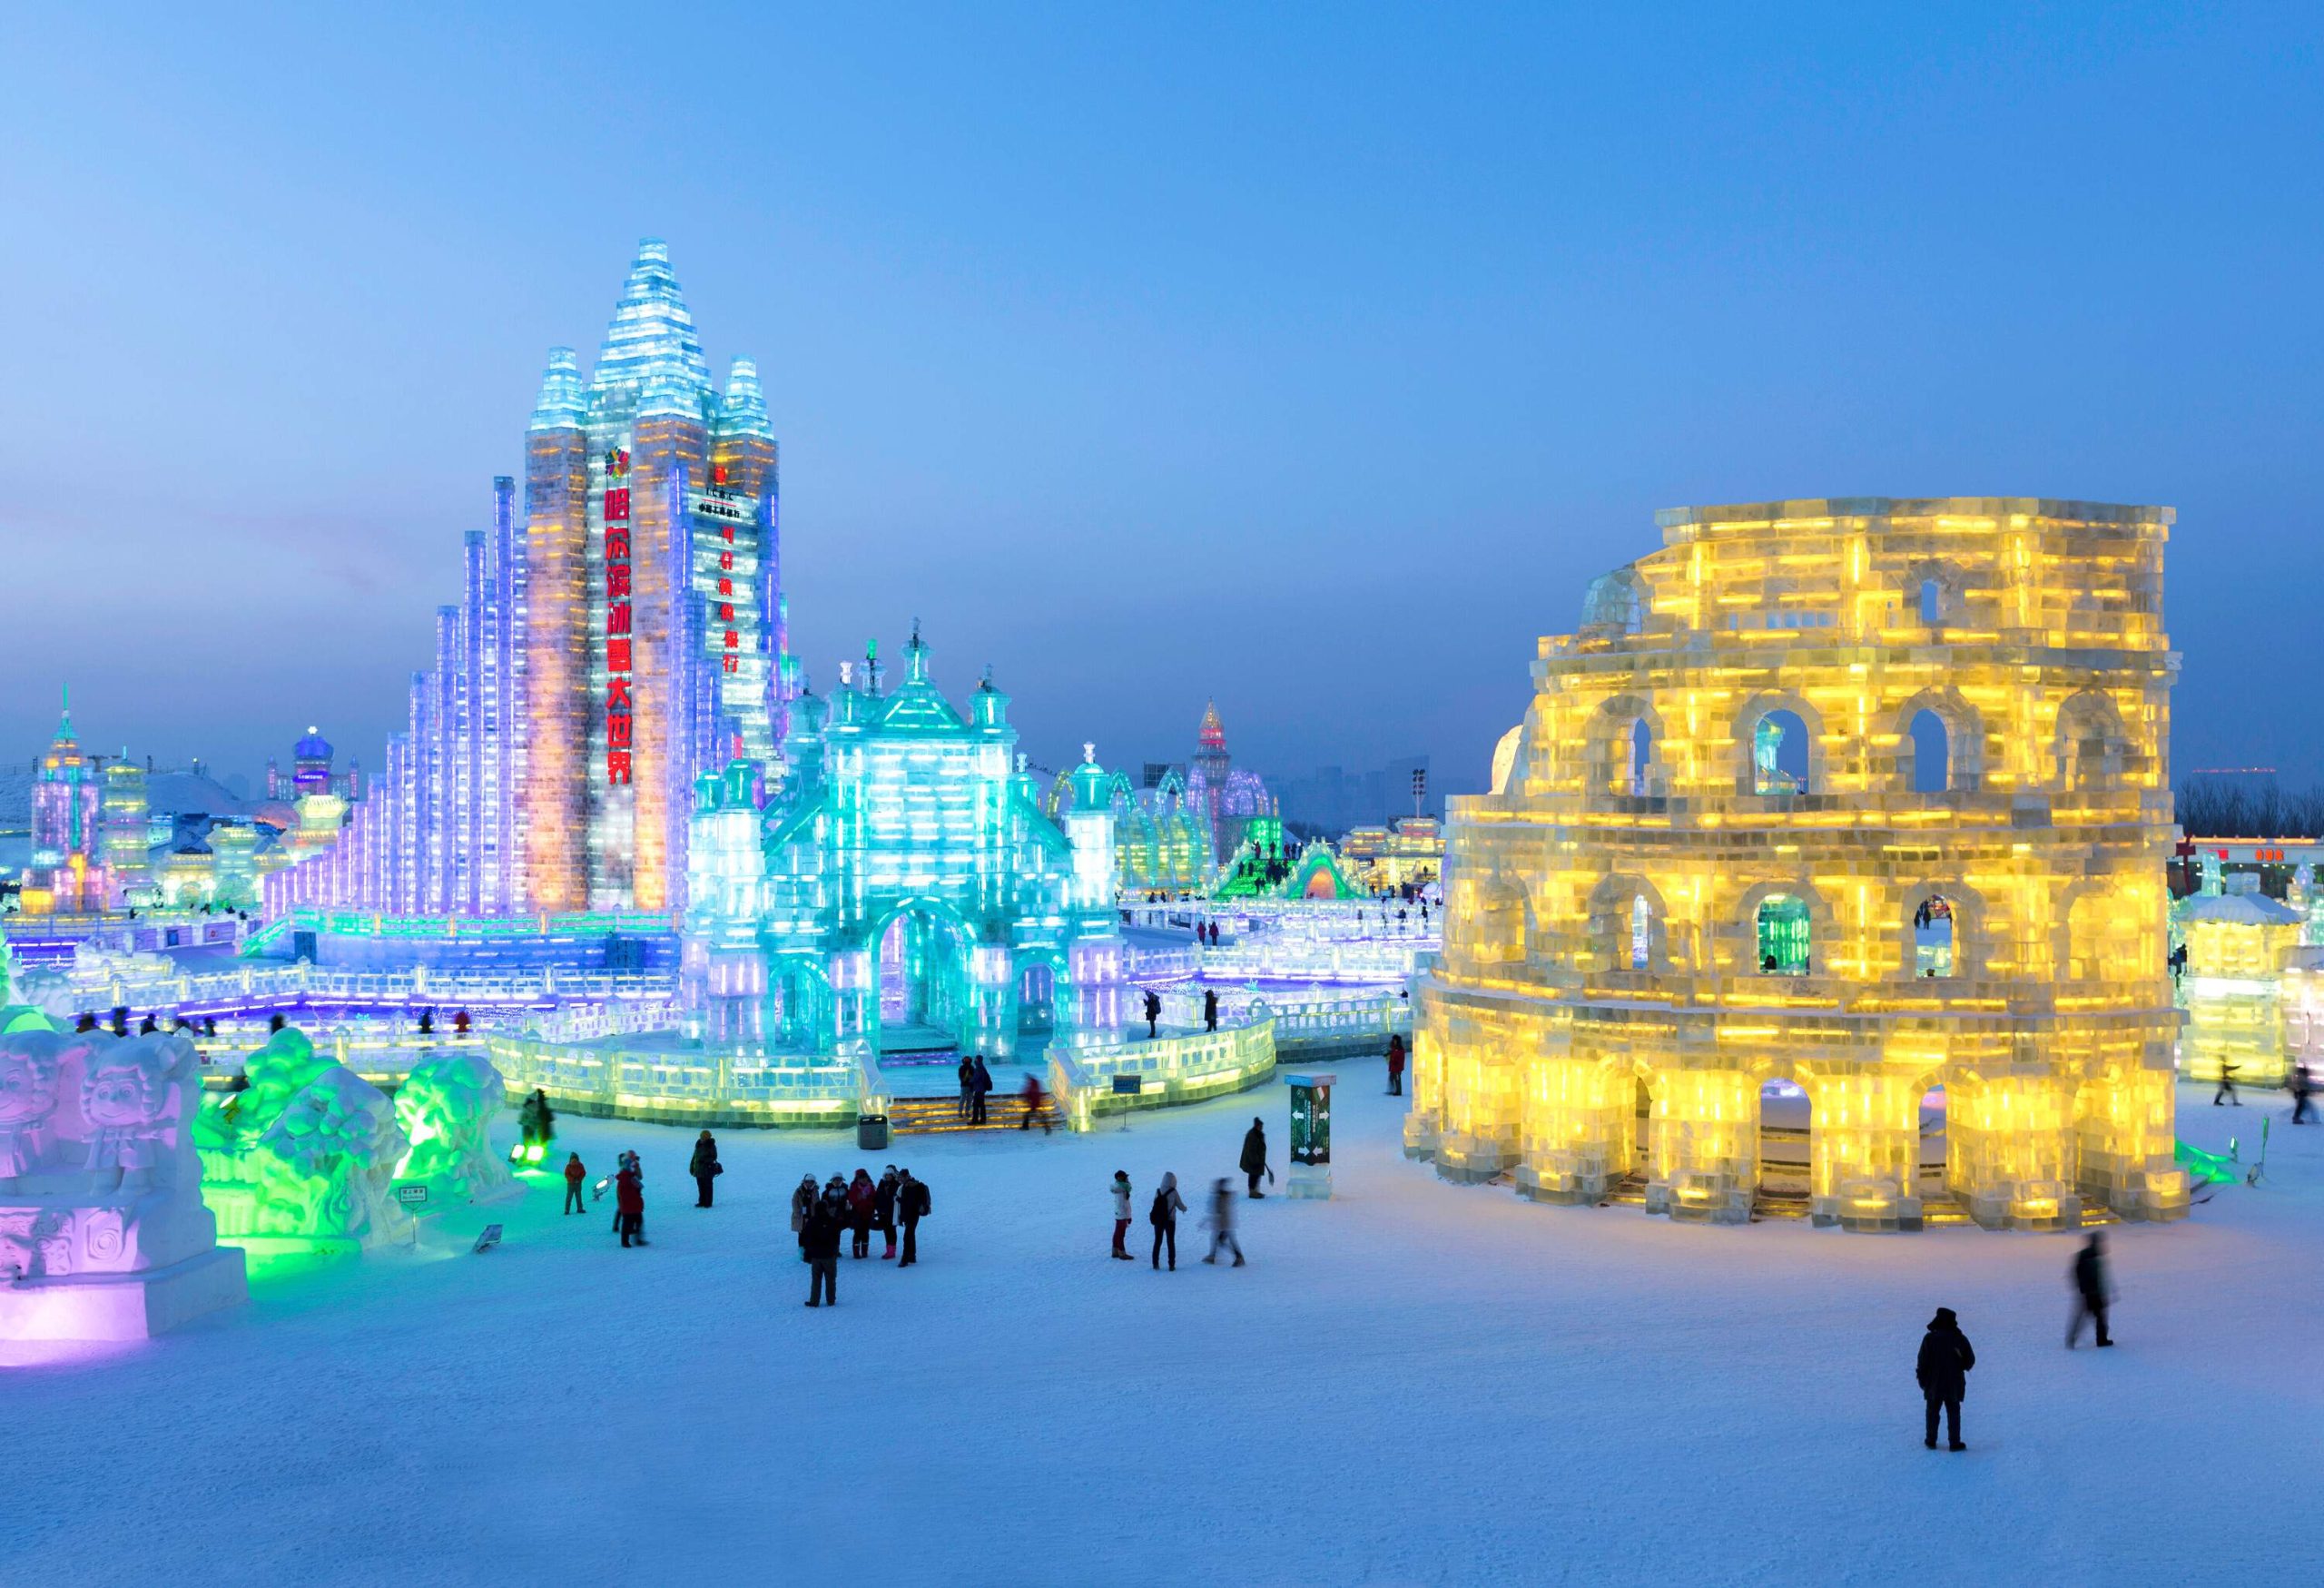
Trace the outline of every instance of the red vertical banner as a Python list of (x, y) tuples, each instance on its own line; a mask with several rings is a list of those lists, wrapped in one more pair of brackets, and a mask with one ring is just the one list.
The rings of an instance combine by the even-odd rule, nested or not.
[(634, 725), (630, 676), (633, 671), (632, 554), (630, 526), (629, 454), (618, 448), (607, 453), (603, 503), (606, 529), (605, 587), (606, 777), (610, 785), (627, 785), (631, 781)]

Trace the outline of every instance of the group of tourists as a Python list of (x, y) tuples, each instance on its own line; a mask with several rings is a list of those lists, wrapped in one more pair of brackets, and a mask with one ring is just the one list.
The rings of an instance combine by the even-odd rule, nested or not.
[[(1161, 1270), (1167, 1255), (1168, 1270), (1176, 1269), (1177, 1220), (1188, 1208), (1173, 1173), (1164, 1173), (1151, 1199), (1147, 1216), (1153, 1233), (1149, 1267)], [(1210, 1248), (1201, 1261), (1215, 1265), (1222, 1252), (1232, 1254), (1232, 1267), (1245, 1266), (1246, 1258), (1236, 1233), (1236, 1197), (1230, 1177), (1214, 1179), (1201, 1226), (1211, 1230)], [(1136, 1194), (1128, 1170), (1116, 1170), (1108, 1188), (1113, 1220), (1111, 1259), (1135, 1261), (1126, 1241), (1133, 1218)], [(1264, 1198), (1260, 1182), (1275, 1179), (1267, 1159), (1263, 1120), (1256, 1118), (1246, 1135), (1238, 1162), (1246, 1179), (1246, 1198)]]
[(885, 1239), (881, 1260), (896, 1259), (900, 1269), (917, 1263), (917, 1225), (932, 1212), (932, 1200), (927, 1185), (891, 1163), (875, 1183), (865, 1168), (857, 1168), (851, 1182), (833, 1173), (819, 1189), (812, 1172), (803, 1176), (791, 1200), (791, 1222), (803, 1259), (811, 1267), (811, 1293), (805, 1306), (836, 1305), (836, 1277), (842, 1235), (850, 1236), (853, 1258), (868, 1258), (872, 1234), (878, 1230)]

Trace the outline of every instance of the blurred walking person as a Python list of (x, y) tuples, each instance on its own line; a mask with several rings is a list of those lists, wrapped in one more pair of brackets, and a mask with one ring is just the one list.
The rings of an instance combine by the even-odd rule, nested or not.
[(976, 1090), (976, 1067), (970, 1056), (963, 1055), (957, 1067), (960, 1093), (957, 1107), (957, 1117), (964, 1120), (971, 1118)]
[(2315, 1090), (2312, 1074), (2308, 1064), (2303, 1060), (2293, 1067), (2290, 1088), (2294, 1105), (2290, 1122), (2295, 1125), (2310, 1121), (2315, 1112), (2311, 1100)]
[(986, 1123), (988, 1117), (987, 1097), (993, 1087), (993, 1080), (981, 1054), (973, 1056), (972, 1103), (970, 1123), (980, 1125)]
[(1020, 1094), (1024, 1103), (1024, 1114), (1019, 1129), (1029, 1129), (1038, 1118), (1046, 1135), (1052, 1133), (1046, 1096), (1038, 1077), (1028, 1071)]
[(2214, 1106), (2221, 1106), (2223, 1100), (2236, 1107), (2240, 1107), (2240, 1095), (2236, 1089), (2233, 1077), (2240, 1067), (2222, 1057), (2220, 1061), (2220, 1070), (2218, 1086), (2212, 1101)]
[(1164, 1173), (1149, 1210), (1149, 1221), (1154, 1229), (1152, 1265), (1157, 1271), (1162, 1266), (1162, 1258), (1167, 1242), (1169, 1270), (1176, 1271), (1176, 1229), (1177, 1216), (1188, 1209), (1178, 1191), (1175, 1173)]
[(2070, 1276), (2076, 1297), (2066, 1339), (2067, 1349), (2075, 1349), (2085, 1319), (2095, 1319), (2095, 1346), (2104, 1348), (2114, 1345), (2109, 1331), (2108, 1308), (2112, 1297), (2105, 1266), (2102, 1235), (2093, 1231), (2073, 1261)]
[(1920, 1346), (1916, 1365), (1916, 1380), (1924, 1394), (1925, 1406), (1925, 1448), (1935, 1449), (1940, 1408), (1946, 1415), (1951, 1450), (1965, 1450), (1960, 1425), (1961, 1404), (1965, 1393), (1965, 1376), (1974, 1366), (1974, 1351), (1958, 1326), (1954, 1310), (1940, 1307), (1928, 1326)]
[(1406, 1060), (1404, 1042), (1400, 1033), (1392, 1033), (1386, 1058), (1388, 1085), (1387, 1095), (1399, 1097), (1403, 1096), (1403, 1080)]
[(1220, 1177), (1215, 1180), (1210, 1200), (1210, 1211), (1204, 1221), (1212, 1230), (1210, 1251), (1201, 1261), (1214, 1265), (1222, 1247), (1234, 1252), (1234, 1267), (1245, 1266), (1245, 1258), (1234, 1233), (1233, 1222), (1235, 1199), (1229, 1178)]

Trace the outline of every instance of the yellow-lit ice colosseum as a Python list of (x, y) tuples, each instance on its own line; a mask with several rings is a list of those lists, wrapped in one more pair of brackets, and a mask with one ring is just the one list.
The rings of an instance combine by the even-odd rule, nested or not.
[[(1722, 1222), (1748, 1219), (1759, 1188), (1762, 1082), (1794, 1080), (1807, 1097), (1809, 1207), (1817, 1221), (1871, 1230), (1915, 1227), (1945, 1193), (1985, 1228), (2072, 1228), (2086, 1201), (2132, 1219), (2183, 1217), (2188, 1179), (2173, 1164), (2175, 1013), (2166, 966), (2166, 863), (2174, 835), (2167, 761), (2169, 690), (2177, 670), (2161, 616), (2169, 509), (2023, 498), (1832, 499), (1669, 510), (1658, 516), (1666, 547), (1593, 583), (1579, 633), (1540, 641), (1531, 709), (1495, 752), (1492, 793), (1451, 802), (1444, 954), (1419, 981), (1414, 1101), (1406, 1149), (1460, 1180), (1512, 1175), (1521, 1193), (1548, 1202), (1597, 1204), (1637, 1176), (1649, 1210)], [(1918, 1169), (1922, 1098), (1939, 1084), (1946, 1096), (1942, 1190)]]

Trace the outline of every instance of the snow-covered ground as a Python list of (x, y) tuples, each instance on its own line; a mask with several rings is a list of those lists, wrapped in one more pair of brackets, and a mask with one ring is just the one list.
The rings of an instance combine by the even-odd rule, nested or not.
[[(1164, 1169), (1195, 1193), (1227, 1171), (1254, 1111), (1282, 1154), (1282, 1087), (1084, 1137), (905, 1138), (869, 1159), (839, 1134), (726, 1132), (718, 1208), (697, 1212), (681, 1168), (691, 1132), (615, 1122), (563, 1121), (595, 1176), (630, 1144), (646, 1155), (649, 1249), (619, 1250), (606, 1206), (566, 1219), (546, 1185), (511, 1213), (499, 1251), (467, 1255), (478, 1214), (448, 1215), (430, 1248), (261, 1277), (248, 1308), (133, 1349), (61, 1352), (0, 1373), (0, 1583), (496, 1584), (1019, 1583), (2280, 1583), (2305, 1575), (2324, 1438), (2315, 1374), (2324, 1242), (2324, 1129), (2276, 1130), (2265, 1184), (2223, 1189), (2187, 1224), (2113, 1230), (2119, 1349), (2063, 1351), (2071, 1239), (1949, 1230), (1883, 1239), (1771, 1222), (1739, 1230), (1679, 1228), (1633, 1211), (1538, 1208), (1499, 1189), (1454, 1188), (1402, 1159), (1379, 1061), (1339, 1064), (1337, 1200), (1244, 1204), (1247, 1268), (1205, 1267), (1190, 1218), (1177, 1274), (1106, 1260), (1109, 1173), (1129, 1169), (1140, 1208)], [(920, 1268), (842, 1259), (839, 1308), (810, 1312), (783, 1208), (799, 1176), (895, 1160), (934, 1189)], [(1911, 1364), (1935, 1305), (1954, 1306), (1977, 1349), (1962, 1455), (1923, 1450)], [(2201, 1145), (2256, 1137), (2260, 1107), (2219, 1110), (2182, 1090), (2182, 1132)]]

